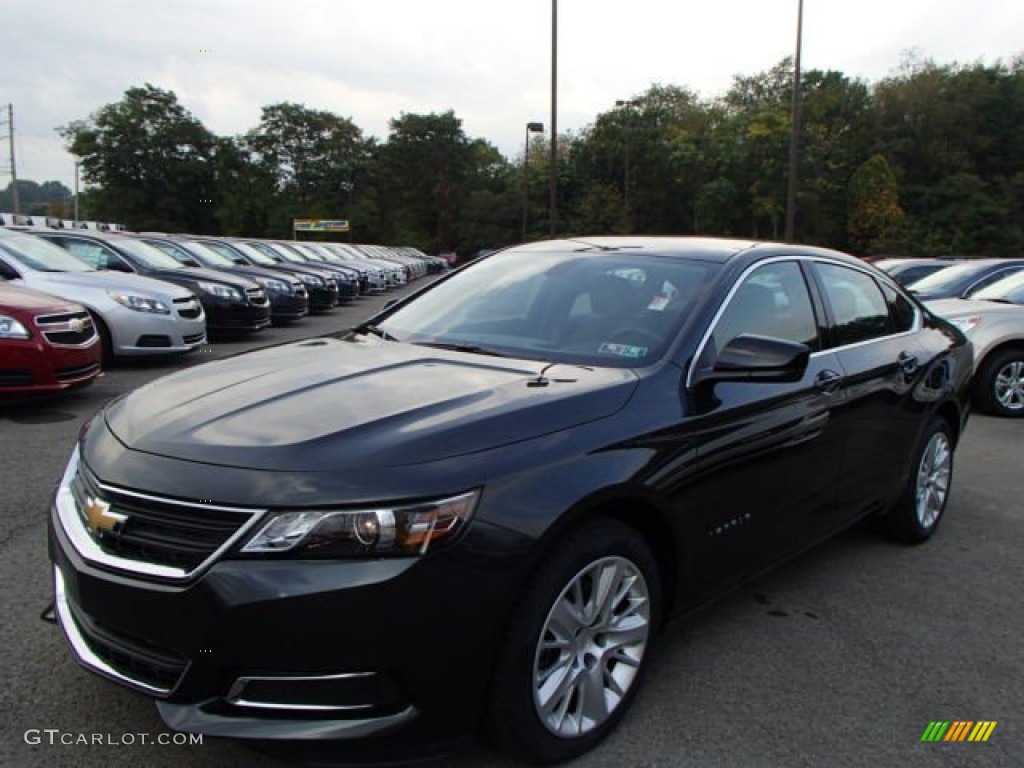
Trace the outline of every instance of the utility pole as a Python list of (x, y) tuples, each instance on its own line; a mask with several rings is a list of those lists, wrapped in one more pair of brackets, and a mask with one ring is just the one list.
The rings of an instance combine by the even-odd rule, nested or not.
[(8, 128), (9, 148), (11, 184), (13, 200), (14, 214), (20, 214), (20, 203), (17, 179), (15, 155), (14, 130), (13, 105), (9, 103), (7, 124)]
[(803, 0), (798, 0), (798, 11), (796, 49), (794, 65), (793, 90), (791, 112), (791, 129), (785, 229), (785, 241), (791, 243), (795, 241), (795, 224), (797, 179), (799, 159), (799, 138), (801, 114), (801, 60), (803, 9)]
[(557, 122), (557, 0), (552, 0), (551, 45), (551, 121), (549, 184), (549, 220), (549, 232), (552, 239), (557, 236), (557, 176), (558, 172), (557, 163), (557, 143), (558, 139)]

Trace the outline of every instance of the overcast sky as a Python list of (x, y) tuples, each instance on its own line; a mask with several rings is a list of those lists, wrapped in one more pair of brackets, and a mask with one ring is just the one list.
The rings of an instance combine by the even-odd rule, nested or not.
[[(526, 121), (550, 122), (551, 0), (171, 0), (0, 0), (4, 47), (0, 78), (0, 105), (14, 104), (18, 178), (61, 181), (72, 187), (74, 162), (53, 129), (119, 100), (127, 88), (148, 82), (176, 93), (181, 103), (214, 132), (223, 136), (243, 133), (258, 124), (261, 106), (288, 100), (347, 116), (367, 134), (386, 139), (389, 120), (405, 112), (456, 112), (469, 136), (487, 139), (510, 158), (521, 152)], [(638, 95), (653, 83), (685, 85), (708, 97), (724, 94), (736, 74), (749, 75), (769, 68), (794, 51), (797, 0), (619, 0), (561, 0), (559, 7), (559, 131), (579, 130), (619, 100)], [(803, 68), (834, 69), (872, 82), (894, 73), (908, 50), (941, 63), (1007, 60), (1024, 52), (1024, 0), (805, 0)], [(0, 188), (10, 183), (6, 140), (0, 147)]]

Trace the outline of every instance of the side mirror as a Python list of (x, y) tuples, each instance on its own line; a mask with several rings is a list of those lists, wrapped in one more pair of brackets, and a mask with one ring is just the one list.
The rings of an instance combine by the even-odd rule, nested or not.
[(806, 344), (769, 337), (750, 334), (742, 334), (729, 342), (713, 362), (711, 369), (701, 372), (697, 378), (697, 383), (727, 381), (772, 382), (781, 383), (799, 381), (806, 371), (811, 350)]

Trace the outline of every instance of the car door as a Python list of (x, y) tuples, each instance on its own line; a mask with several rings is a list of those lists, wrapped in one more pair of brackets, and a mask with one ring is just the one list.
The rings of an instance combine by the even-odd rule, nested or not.
[(824, 300), (829, 321), (827, 345), (835, 354), (844, 373), (843, 386), (849, 426), (839, 481), (840, 523), (844, 524), (869, 512), (880, 511), (891, 502), (906, 463), (916, 447), (921, 418), (913, 399), (913, 390), (926, 354), (919, 339), (917, 311), (909, 301), (865, 271), (852, 266), (829, 262), (814, 262), (813, 270)]
[(693, 388), (695, 416), (688, 425), (696, 452), (696, 509), (689, 512), (698, 525), (688, 533), (703, 545), (691, 547), (693, 561), (690, 581), (697, 594), (709, 594), (764, 568), (773, 561), (802, 548), (820, 537), (834, 511), (836, 485), (844, 442), (842, 376), (835, 354), (822, 348), (820, 307), (816, 307), (798, 259), (788, 259), (760, 264), (741, 279), (709, 331), (696, 367), (712, 366), (719, 350), (740, 333), (767, 336), (808, 344), (812, 351), (808, 366), (799, 382), (717, 382), (709, 393)]

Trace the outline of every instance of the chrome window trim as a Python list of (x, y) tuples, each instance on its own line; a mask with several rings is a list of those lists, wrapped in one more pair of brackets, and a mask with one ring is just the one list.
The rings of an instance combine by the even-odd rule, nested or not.
[[(794, 253), (789, 255), (773, 256), (757, 262), (749, 266), (738, 276), (707, 327), (688, 366), (685, 382), (687, 388), (692, 387), (697, 365), (721, 317), (727, 309), (740, 285), (754, 270), (769, 264), (791, 261), (821, 263), (842, 267), (860, 272), (877, 281), (878, 276), (868, 269), (839, 260), (821, 256)], [(911, 335), (920, 331), (922, 324), (922, 314), (918, 305), (911, 301), (914, 312), (914, 322), (909, 330), (812, 352), (810, 356), (812, 358), (887, 340)], [(906, 294), (901, 288), (893, 286), (899, 293)], [(808, 285), (808, 297), (814, 301)], [(895, 283), (890, 276), (890, 282)]]
[(59, 484), (55, 500), (57, 515), (63, 531), (78, 554), (87, 561), (119, 572), (179, 582), (187, 581), (207, 569), (259, 523), (266, 516), (267, 510), (188, 502), (129, 491), (97, 482), (101, 490), (171, 505), (250, 514), (250, 519), (244, 523), (220, 547), (193, 569), (188, 570), (110, 555), (101, 548), (86, 528), (70, 487), (71, 482), (78, 470), (80, 462), (80, 449), (76, 446)]

